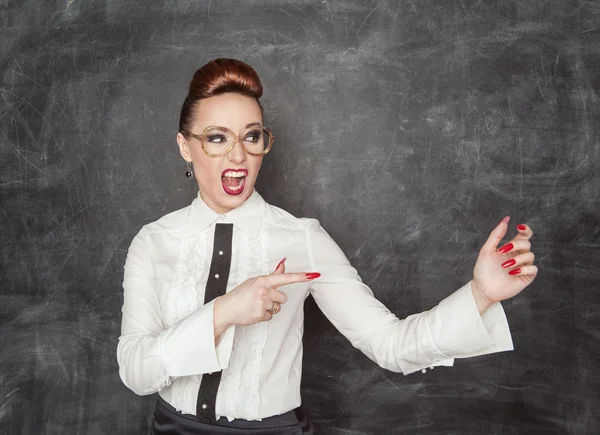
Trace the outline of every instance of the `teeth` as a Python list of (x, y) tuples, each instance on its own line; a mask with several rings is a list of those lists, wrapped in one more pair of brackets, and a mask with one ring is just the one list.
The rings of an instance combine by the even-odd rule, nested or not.
[(228, 171), (223, 175), (227, 177), (232, 177), (239, 178), (243, 177), (246, 175), (245, 172), (239, 171)]
[(236, 191), (241, 189), (242, 187), (242, 185), (236, 187), (234, 186), (227, 186), (228, 189), (232, 191)]

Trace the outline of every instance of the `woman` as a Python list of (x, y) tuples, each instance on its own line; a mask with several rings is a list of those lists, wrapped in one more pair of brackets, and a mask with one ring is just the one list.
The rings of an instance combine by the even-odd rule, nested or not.
[(264, 156), (272, 146), (273, 136), (263, 125), (262, 88), (258, 75), (249, 65), (234, 59), (215, 59), (196, 71), (181, 113), (177, 139), (181, 155), (188, 164), (187, 176), (196, 178), (200, 191), (190, 205), (143, 227), (130, 244), (125, 266), (122, 329), (117, 351), (121, 380), (138, 396), (159, 392), (152, 429), (152, 434), (290, 434), (315, 433), (301, 408), (300, 390), (304, 299), (310, 294), (327, 317), (350, 342), (383, 368), (407, 374), (438, 365), (452, 365), (454, 359), (513, 349), (509, 328), (500, 301), (513, 297), (533, 281), (537, 272), (530, 246), (531, 228), (517, 224), (518, 234), (510, 243), (496, 249), (507, 231), (508, 216), (499, 223), (479, 252), (473, 279), (430, 310), (400, 320), (375, 298), (340, 249), (315, 219), (299, 218), (265, 202), (253, 188)]

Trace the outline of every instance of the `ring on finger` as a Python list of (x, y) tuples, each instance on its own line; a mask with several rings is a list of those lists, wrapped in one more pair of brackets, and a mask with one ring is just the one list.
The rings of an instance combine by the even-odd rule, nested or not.
[(274, 301), (273, 302), (273, 306), (269, 309), (265, 310), (268, 312), (273, 315), (279, 312), (280, 308), (280, 304), (278, 302)]

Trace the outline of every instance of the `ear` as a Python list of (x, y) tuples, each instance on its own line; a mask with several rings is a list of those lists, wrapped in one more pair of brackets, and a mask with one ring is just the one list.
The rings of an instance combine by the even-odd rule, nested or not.
[(181, 156), (188, 162), (192, 162), (192, 159), (191, 154), (189, 149), (189, 145), (186, 139), (181, 132), (177, 132), (177, 141), (178, 143)]

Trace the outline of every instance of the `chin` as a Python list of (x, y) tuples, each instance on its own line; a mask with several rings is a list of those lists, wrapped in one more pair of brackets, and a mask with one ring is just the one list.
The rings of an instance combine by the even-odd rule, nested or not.
[(249, 185), (245, 185), (241, 192), (232, 194), (224, 190), (222, 186), (219, 186), (219, 191), (218, 195), (219, 201), (224, 206), (228, 208), (235, 208), (243, 204), (251, 195), (255, 187)]
[(254, 190), (254, 180), (243, 180), (246, 181), (239, 190), (233, 190), (227, 191), (223, 183), (219, 183), (219, 185), (215, 185), (211, 183), (212, 185), (210, 189), (202, 189), (199, 182), (200, 191), (211, 192), (208, 198), (205, 198), (205, 202), (211, 203), (214, 210), (220, 213), (224, 213), (240, 206), (250, 197)]

